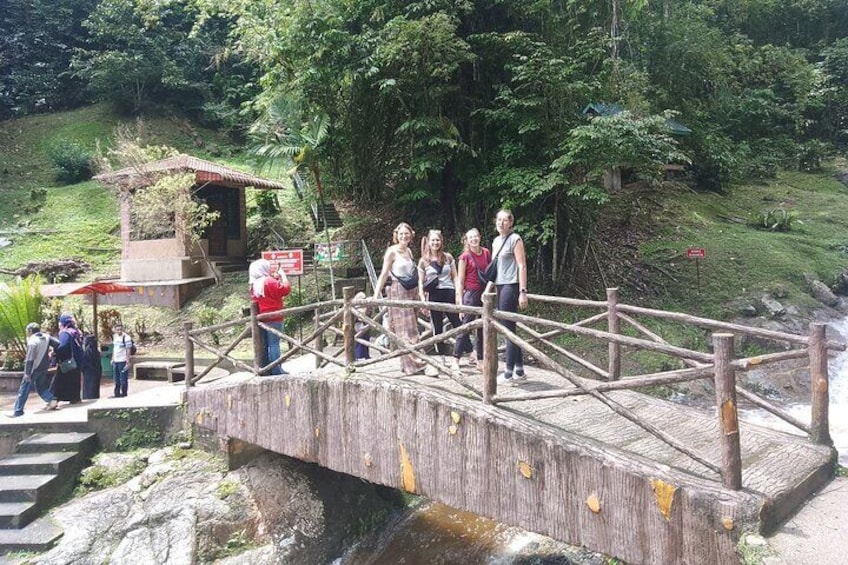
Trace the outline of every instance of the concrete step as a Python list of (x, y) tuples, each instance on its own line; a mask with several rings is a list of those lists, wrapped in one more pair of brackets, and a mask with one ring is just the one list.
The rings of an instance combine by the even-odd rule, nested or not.
[(45, 474), (39, 475), (12, 475), (3, 477), (0, 487), (0, 503), (11, 502), (36, 502), (40, 492), (50, 491), (54, 492), (59, 480), (58, 476), (53, 474)]
[(0, 503), (0, 530), (9, 528), (18, 529), (32, 521), (38, 514), (38, 507), (36, 503), (32, 502), (8, 502), (4, 503)]
[(15, 551), (28, 552), (43, 552), (51, 548), (64, 533), (49, 517), (45, 516), (34, 521), (19, 529), (8, 529), (0, 530), (0, 555)]
[(62, 432), (58, 433), (41, 433), (35, 434), (18, 443), (16, 449), (16, 453), (39, 453), (63, 451), (78, 451), (86, 458), (93, 454), (96, 448), (96, 434), (85, 432)]
[(9, 475), (46, 474), (60, 474), (64, 472), (74, 472), (80, 453), (71, 451), (61, 452), (31, 453), (18, 453), (0, 458), (0, 475), (5, 476)]

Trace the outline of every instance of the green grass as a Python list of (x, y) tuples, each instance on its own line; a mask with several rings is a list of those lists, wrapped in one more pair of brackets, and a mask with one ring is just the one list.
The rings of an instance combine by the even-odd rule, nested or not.
[[(831, 170), (819, 175), (787, 172), (765, 185), (747, 185), (734, 187), (728, 196), (679, 190), (662, 198), (662, 209), (653, 211), (658, 221), (658, 236), (640, 247), (644, 263), (656, 272), (665, 289), (659, 306), (721, 318), (732, 314), (731, 301), (741, 298), (756, 299), (778, 287), (784, 288), (789, 302), (810, 306), (816, 306), (807, 289), (804, 273), (809, 273), (830, 285), (848, 260), (848, 189), (837, 181)], [(780, 206), (797, 214), (797, 219), (790, 232), (773, 232), (748, 226), (749, 216)], [(685, 259), (685, 249), (690, 246), (705, 248), (707, 257), (699, 263), (700, 285), (695, 260)]]

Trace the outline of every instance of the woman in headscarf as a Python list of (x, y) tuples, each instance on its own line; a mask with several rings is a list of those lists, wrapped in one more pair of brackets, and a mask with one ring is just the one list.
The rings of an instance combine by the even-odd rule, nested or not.
[(77, 403), (81, 401), (81, 368), (84, 362), (84, 357), (82, 345), (82, 334), (78, 329), (74, 317), (70, 314), (66, 313), (59, 316), (59, 332), (58, 336), (59, 344), (55, 349), (55, 353), (57, 364), (56, 371), (51, 388), (51, 392), (56, 400)]
[[(277, 315), (261, 321), (264, 323), (282, 333), (283, 325), (283, 315), (281, 311), (284, 306), (283, 298), (291, 292), (291, 285), (283, 271), (278, 269), (272, 273), (272, 267), (270, 261), (263, 259), (258, 259), (249, 265), (249, 279), (251, 300), (258, 305), (259, 314), (271, 312), (281, 312)], [(265, 344), (265, 358), (260, 361), (263, 367), (280, 357), (280, 339), (278, 335), (262, 328)], [(285, 374), (280, 365), (276, 365), (270, 372), (274, 375)]]

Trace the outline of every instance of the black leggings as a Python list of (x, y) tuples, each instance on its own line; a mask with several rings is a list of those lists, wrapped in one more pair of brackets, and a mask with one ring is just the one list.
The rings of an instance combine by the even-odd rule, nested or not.
[[(519, 291), (519, 283), (513, 283), (514, 284), (497, 285), (497, 289), (498, 309), (502, 311), (518, 313)], [(507, 339), (506, 344), (506, 370), (511, 372), (515, 366), (523, 367), (523, 353), (522, 349), (511, 341)], [(515, 334), (516, 329), (516, 322), (503, 320), (502, 324)]]
[[(464, 354), (475, 350), (475, 346), (472, 345), (469, 333), (467, 332), (459, 335), (455, 344), (454, 357), (458, 359)], [(482, 307), (482, 290), (465, 290), (462, 299), (462, 305)], [(476, 354), (478, 362), (483, 360), (483, 331), (481, 326), (476, 331)], [(472, 314), (463, 314), (461, 318), (463, 324), (468, 323), (479, 317)]]
[[(433, 327), (433, 336), (440, 335), (444, 329), (444, 318), (447, 317), (453, 327), (458, 328), (461, 324), (459, 316), (456, 312), (449, 312), (439, 311), (430, 306), (430, 314)], [(437, 289), (429, 292), (429, 302), (455, 304), (455, 289)], [(447, 342), (441, 342), (437, 344), (437, 350), (440, 355), (445, 355), (451, 352)]]

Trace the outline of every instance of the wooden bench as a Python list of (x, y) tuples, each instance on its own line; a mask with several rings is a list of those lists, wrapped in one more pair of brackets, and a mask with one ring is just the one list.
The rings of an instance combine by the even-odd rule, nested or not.
[[(175, 379), (174, 370), (175, 368), (184, 366), (184, 362), (178, 361), (141, 361), (133, 364), (133, 378), (136, 380), (166, 380), (173, 383)], [(183, 374), (178, 380), (184, 378)]]

